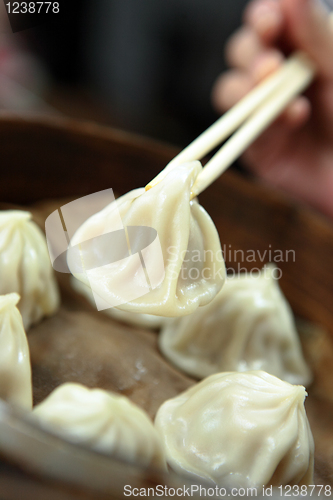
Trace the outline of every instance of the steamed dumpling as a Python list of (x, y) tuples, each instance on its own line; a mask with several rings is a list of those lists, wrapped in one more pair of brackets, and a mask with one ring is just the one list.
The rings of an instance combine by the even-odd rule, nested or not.
[[(169, 319), (161, 316), (157, 316), (146, 314), (133, 313), (115, 308), (110, 308), (103, 311), (107, 315), (116, 320), (135, 326), (152, 329), (157, 329), (162, 327)], [(90, 287), (85, 284), (72, 276), (71, 277), (71, 284), (74, 290), (85, 297), (94, 307), (95, 305), (94, 297)]]
[(166, 466), (161, 441), (151, 421), (146, 413), (134, 404), (126, 397), (99, 389), (90, 389), (82, 385), (74, 383), (67, 383), (58, 387), (40, 404), (34, 408), (33, 415), (42, 427), (73, 443), (87, 446), (96, 451), (145, 466), (151, 465), (165, 470)]
[(14, 210), (0, 211), (0, 295), (14, 292), (20, 295), (19, 309), (22, 315), (24, 326), (26, 330), (33, 324), (41, 320), (42, 316), (54, 314), (59, 305), (59, 294), (48, 252), (45, 237), (37, 225), (31, 220), (32, 216), (29, 212)]
[(269, 266), (260, 273), (249, 275), (241, 275), (226, 279), (226, 283), (215, 299), (208, 305), (199, 309), (190, 316), (173, 320), (164, 326), (159, 338), (160, 349), (169, 360), (183, 371), (197, 378), (202, 378), (223, 371), (263, 370), (291, 383), (305, 385), (311, 381), (311, 373), (305, 362), (290, 306), (283, 295), (274, 276), (274, 268)]
[(29, 348), (20, 313), (16, 306), (20, 298), (18, 294), (13, 293), (4, 296), (0, 296), (0, 397), (8, 402), (22, 407), (28, 410), (32, 409), (32, 387), (30, 357)]
[(225, 488), (254, 487), (260, 488), (264, 485), (304, 485), (313, 484), (313, 465), (314, 443), (304, 406), (306, 394), (304, 387), (292, 385), (262, 371), (223, 373), (212, 375), (175, 398), (165, 402), (158, 411), (155, 422), (156, 428), (163, 440), (168, 464), (176, 472), (190, 476), (196, 479), (201, 478)]
[[(207, 213), (196, 200), (190, 201), (191, 188), (202, 168), (200, 162), (193, 162), (176, 168), (154, 187), (146, 192), (144, 188), (132, 191), (114, 202), (87, 220), (77, 231), (71, 241), (72, 249), (78, 252), (69, 254), (68, 261), (69, 267), (73, 275), (90, 286), (99, 304), (99, 310), (113, 307), (132, 312), (172, 317), (185, 315), (210, 302), (222, 287), (225, 279), (225, 269), (218, 234), (212, 221)], [(108, 264), (106, 257), (111, 253), (113, 262)], [(112, 246), (117, 233), (116, 251)], [(152, 228), (150, 235), (145, 231), (141, 228)]]

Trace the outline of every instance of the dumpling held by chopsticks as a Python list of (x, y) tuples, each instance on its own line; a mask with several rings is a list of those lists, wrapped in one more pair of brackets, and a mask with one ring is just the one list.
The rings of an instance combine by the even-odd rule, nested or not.
[(68, 256), (68, 264), (73, 275), (91, 287), (98, 309), (114, 307), (132, 312), (174, 317), (189, 314), (201, 306), (209, 303), (222, 287), (225, 279), (225, 267), (218, 234), (214, 224), (209, 216), (196, 199), (191, 200), (191, 189), (202, 168), (200, 162), (191, 162), (176, 168), (151, 189), (147, 191), (143, 188), (131, 191), (88, 219), (77, 231), (71, 241), (72, 250)]

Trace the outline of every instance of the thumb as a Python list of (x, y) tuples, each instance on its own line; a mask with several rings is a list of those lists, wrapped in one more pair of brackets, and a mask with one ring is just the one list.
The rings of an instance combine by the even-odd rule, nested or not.
[(281, 6), (284, 12), (287, 25), (287, 29), (292, 42), (297, 47), (307, 53), (316, 64), (319, 72), (323, 76), (333, 80), (333, 20), (329, 15), (324, 7), (316, 0), (281, 0)]

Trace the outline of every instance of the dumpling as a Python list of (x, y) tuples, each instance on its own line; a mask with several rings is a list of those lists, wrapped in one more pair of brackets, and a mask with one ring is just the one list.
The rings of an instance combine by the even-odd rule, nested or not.
[(65, 383), (56, 389), (41, 403), (35, 407), (32, 414), (42, 427), (63, 438), (76, 444), (84, 445), (96, 451), (145, 466), (151, 465), (165, 470), (166, 465), (161, 441), (151, 421), (146, 413), (134, 404), (126, 397), (99, 389), (90, 389), (82, 385), (74, 383)]
[(160, 349), (167, 359), (186, 373), (198, 378), (202, 378), (223, 371), (263, 370), (291, 383), (305, 385), (311, 382), (311, 374), (304, 359), (292, 312), (274, 276), (274, 267), (268, 266), (259, 273), (248, 275), (241, 275), (226, 279), (226, 283), (215, 299), (208, 305), (199, 309), (190, 316), (173, 320), (164, 326), (159, 338)]
[(4, 296), (0, 296), (0, 397), (10, 403), (17, 405), (31, 411), (32, 405), (32, 387), (30, 357), (29, 349), (26, 335), (23, 327), (22, 318), (20, 313), (16, 306), (20, 298), (18, 294), (13, 293)]
[(45, 237), (37, 225), (31, 220), (32, 216), (29, 212), (14, 210), (0, 211), (0, 295), (14, 292), (20, 294), (20, 301), (18, 307), (22, 315), (25, 331), (33, 324), (38, 322), (43, 316), (53, 314), (59, 306), (59, 294), (48, 252)]
[(76, 232), (71, 240), (71, 250), (68, 254), (68, 265), (73, 275), (90, 286), (100, 310), (114, 307), (131, 312), (170, 317), (183, 316), (210, 302), (222, 287), (225, 279), (225, 268), (218, 234), (212, 220), (196, 199), (191, 201), (191, 189), (202, 168), (200, 162), (193, 162), (176, 168), (154, 187), (146, 192), (144, 188), (132, 191), (109, 205), (105, 209), (89, 218)]
[(211, 483), (227, 488), (253, 487), (313, 484), (313, 465), (314, 443), (304, 406), (306, 394), (304, 387), (292, 385), (262, 371), (245, 372), (229, 372), (212, 375), (173, 399), (167, 401), (160, 407), (155, 420), (156, 428), (163, 440), (168, 465), (175, 471), (196, 479), (201, 478)]
[[(157, 316), (146, 314), (133, 313), (115, 308), (110, 308), (103, 311), (107, 315), (116, 320), (132, 325), (145, 328), (153, 329), (157, 329), (162, 327), (169, 319), (161, 316)], [(94, 307), (95, 305), (94, 296), (89, 286), (75, 278), (71, 275), (71, 284), (74, 290), (85, 297)]]

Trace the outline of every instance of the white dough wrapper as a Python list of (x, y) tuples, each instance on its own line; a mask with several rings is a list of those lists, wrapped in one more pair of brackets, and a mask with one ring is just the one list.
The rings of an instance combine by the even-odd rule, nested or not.
[(34, 408), (32, 415), (39, 423), (41, 427), (71, 442), (85, 446), (102, 453), (121, 459), (144, 466), (152, 466), (166, 470), (166, 465), (162, 443), (148, 415), (126, 397), (99, 389), (91, 389), (76, 383), (65, 383), (56, 389), (41, 403)]
[(25, 331), (33, 324), (41, 320), (43, 316), (52, 315), (57, 310), (60, 301), (58, 289), (53, 272), (44, 235), (38, 226), (31, 220), (32, 216), (29, 212), (14, 210), (0, 211), (0, 294), (17, 293), (21, 296), (18, 307), (22, 315)]
[(304, 359), (300, 342), (291, 309), (274, 276), (274, 266), (268, 266), (259, 273), (228, 278), (223, 288), (210, 304), (199, 309), (190, 316), (173, 320), (164, 326), (159, 337), (160, 350), (172, 363), (185, 372), (200, 379), (219, 372), (230, 371), (263, 370), (293, 384), (308, 385), (312, 379), (311, 373)]
[[(131, 325), (151, 329), (158, 329), (160, 328), (171, 319), (160, 316), (157, 316), (146, 314), (133, 313), (115, 308), (111, 308), (101, 311), (115, 320)], [(78, 293), (82, 295), (95, 307), (95, 301), (90, 287), (85, 284), (72, 276), (71, 277), (71, 285), (74, 290)]]
[(0, 296), (0, 397), (8, 402), (28, 410), (32, 409), (32, 390), (31, 369), (29, 348), (27, 338), (24, 329), (21, 315), (16, 306), (20, 298), (18, 294), (14, 293)]
[[(225, 282), (225, 268), (218, 233), (210, 217), (197, 200), (190, 201), (191, 189), (202, 167), (200, 162), (192, 162), (176, 168), (154, 187), (146, 192), (144, 188), (134, 190), (116, 200), (100, 212), (89, 218), (76, 232), (71, 240), (71, 247), (80, 249), (78, 257), (68, 257), (68, 265), (73, 275), (87, 284), (89, 279), (94, 295), (105, 305), (104, 309), (114, 306), (130, 312), (169, 317), (183, 316), (196, 310), (199, 306), (207, 304), (214, 298)], [(154, 228), (158, 236), (152, 244), (145, 246), (145, 239), (138, 230), (129, 243), (131, 256), (109, 264), (97, 267), (92, 264), (103, 260), (110, 250), (113, 241), (98, 239), (99, 236), (134, 227)], [(89, 241), (93, 242), (84, 254), (82, 244)], [(123, 250), (125, 256), (129, 242), (125, 242)], [(147, 274), (151, 285), (150, 292), (147, 286)]]
[(226, 488), (255, 487), (260, 489), (265, 485), (269, 486), (313, 484), (314, 441), (304, 407), (305, 387), (292, 385), (262, 371), (244, 372), (228, 372), (212, 375), (173, 399), (167, 401), (160, 407), (155, 420), (155, 426), (163, 440), (168, 464), (175, 471), (196, 479), (200, 478)]

